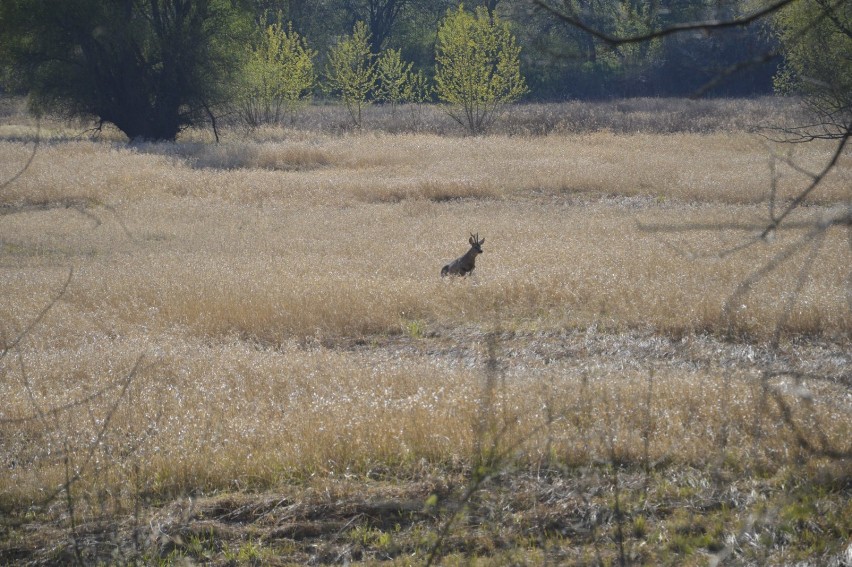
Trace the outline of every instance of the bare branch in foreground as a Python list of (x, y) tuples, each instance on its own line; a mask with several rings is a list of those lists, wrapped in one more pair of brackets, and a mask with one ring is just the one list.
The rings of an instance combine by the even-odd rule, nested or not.
[[(833, 170), (852, 136), (852, 123), (838, 143), (828, 162), (820, 172), (813, 173), (800, 166), (789, 158), (772, 153), (770, 167), (772, 176), (768, 198), (769, 214), (769, 223), (744, 223), (740, 222), (718, 223), (688, 223), (677, 225), (636, 222), (638, 230), (649, 233), (668, 233), (729, 230), (750, 232), (760, 231), (758, 235), (734, 247), (717, 252), (696, 254), (684, 252), (671, 243), (666, 243), (672, 248), (686, 256), (694, 258), (701, 257), (724, 257), (743, 250), (759, 242), (772, 240), (779, 229), (817, 229), (818, 233), (834, 226), (845, 226), (852, 227), (852, 209), (840, 211), (833, 215), (827, 215), (818, 220), (802, 221), (787, 221), (790, 214), (802, 206), (807, 199), (820, 185), (828, 174)], [(776, 213), (777, 201), (777, 179), (774, 162), (779, 160), (806, 177), (810, 178), (810, 183), (795, 196), (780, 213)]]
[[(802, 250), (805, 245), (823, 237), (826, 230), (826, 227), (818, 226), (815, 229), (805, 235), (800, 239), (788, 245), (780, 251), (764, 265), (760, 267), (740, 283), (725, 303), (722, 310), (723, 319), (728, 322), (728, 333), (732, 333), (732, 325), (736, 306), (744, 296), (748, 294), (757, 283), (783, 265), (785, 261), (789, 259)], [(776, 329), (776, 333), (780, 333), (780, 320)]]
[[(101, 444), (109, 429), (112, 419), (117, 411), (131, 384), (137, 375), (141, 368), (144, 355), (140, 355), (136, 360), (132, 368), (123, 381), (121, 390), (104, 418), (97, 434), (90, 444), (87, 452), (82, 464), (73, 473), (68, 475), (64, 483), (41, 500), (41, 504), (45, 505), (51, 502), (59, 495), (64, 492), (68, 494), (73, 484), (77, 482), (94, 457), (96, 450)], [(68, 453), (66, 452), (65, 458), (68, 459)]]
[(29, 168), (33, 162), (37, 153), (40, 143), (40, 120), (37, 120), (36, 134), (33, 147), (32, 152), (27, 161), (21, 169), (10, 178), (0, 184), (0, 191), (5, 189), (24, 174)]
[(39, 313), (25, 328), (21, 333), (9, 343), (5, 344), (0, 352), (0, 361), (7, 355), (9, 351), (17, 347), (28, 335), (44, 318), (48, 313), (65, 294), (69, 286), (73, 276), (73, 266), (69, 271), (67, 278), (57, 294)]
[[(691, 31), (707, 31), (743, 27), (747, 26), (772, 14), (798, 0), (777, 0), (765, 7), (754, 11), (746, 15), (728, 19), (717, 19), (678, 23), (645, 33), (621, 36), (609, 34), (586, 22), (578, 15), (558, 9), (543, 0), (533, 0), (536, 5), (561, 20), (589, 34), (610, 46), (615, 46), (634, 43), (639, 43), (679, 33)], [(835, 5), (839, 6), (844, 0), (840, 0)]]
[[(834, 168), (843, 152), (852, 134), (852, 124), (849, 124), (846, 129), (831, 158), (822, 171), (815, 175), (811, 175), (812, 180), (809, 186), (799, 193), (780, 215), (771, 217), (771, 222), (764, 230), (760, 237), (765, 238), (783, 222), (786, 217), (803, 203), (807, 198), (819, 185), (828, 173)], [(842, 218), (838, 219), (838, 224), (849, 224), (851, 219), (847, 216), (845, 220)]]

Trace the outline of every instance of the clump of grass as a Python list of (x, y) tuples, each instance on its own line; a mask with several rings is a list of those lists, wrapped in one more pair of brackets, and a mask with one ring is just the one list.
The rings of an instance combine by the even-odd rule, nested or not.
[(488, 184), (456, 183), (437, 183), (433, 181), (425, 181), (421, 182), (417, 190), (417, 195), (430, 200), (439, 202), (448, 200), (491, 197), (495, 197), (500, 195), (500, 190)]
[(503, 192), (491, 183), (485, 182), (463, 181), (447, 180), (449, 181), (422, 180), (420, 181), (388, 185), (381, 188), (361, 188), (356, 194), (366, 202), (377, 203), (385, 202), (390, 203), (396, 203), (404, 200), (417, 199), (440, 202), (467, 199), (498, 198)]
[(417, 319), (418, 320), (408, 320), (403, 323), (403, 328), (406, 335), (415, 339), (423, 338), (426, 334), (427, 329), (427, 325), (425, 321)]
[[(319, 149), (297, 143), (262, 144), (242, 142), (242, 143), (219, 144), (215, 145), (196, 143), (191, 144), (185, 143), (162, 149), (181, 156), (194, 168), (203, 168), (230, 170), (235, 169), (257, 169), (291, 171), (312, 169), (329, 164), (329, 157)], [(157, 145), (148, 147), (147, 151), (157, 151)]]

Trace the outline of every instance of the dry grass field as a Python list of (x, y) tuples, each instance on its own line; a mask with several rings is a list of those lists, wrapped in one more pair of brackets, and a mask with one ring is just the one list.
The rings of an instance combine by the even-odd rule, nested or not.
[[(768, 193), (774, 181), (780, 209), (808, 180), (771, 151), (817, 172), (831, 153), (831, 145), (775, 146), (743, 127), (627, 132), (589, 128), (577, 133), (550, 125), (545, 136), (528, 126), (475, 139), (432, 132), (372, 130), (358, 134), (303, 127), (244, 133), (233, 127), (216, 146), (205, 132), (188, 132), (178, 144), (127, 144), (113, 135), (78, 139), (67, 124), (43, 123), (33, 160), (34, 121), (10, 107), (0, 123), (0, 183), (0, 250), (0, 563), (180, 564), (423, 563), (434, 550), (443, 564), (665, 564), (852, 562), (852, 380), (849, 228), (809, 232), (850, 207), (852, 156), (845, 154), (821, 187), (770, 241), (753, 241), (768, 221)], [(473, 277), (441, 279), (440, 266), (466, 251), (471, 231), (486, 239)]]

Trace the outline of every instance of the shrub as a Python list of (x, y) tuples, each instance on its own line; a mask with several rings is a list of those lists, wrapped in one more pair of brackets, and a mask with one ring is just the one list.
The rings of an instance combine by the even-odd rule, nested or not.
[(307, 104), (316, 81), (316, 74), (312, 63), (316, 53), (309, 48), (305, 39), (292, 29), (292, 24), (288, 24), (286, 30), (280, 20), (265, 28), (258, 43), (251, 47), (239, 100), (239, 110), (242, 117), (250, 126), (257, 126), (264, 123), (278, 123), (285, 113), (293, 114), (296, 109)]
[(446, 108), (449, 115), (475, 135), (485, 132), (499, 114), (503, 106), (519, 99), (528, 90), (520, 71), (519, 57), (520, 49), (507, 24), (500, 22), (496, 16), (491, 17), (485, 8), (478, 8), (474, 14), (466, 12), (461, 5), (457, 11), (449, 10), (439, 29), (436, 50), (436, 89), (440, 99), (448, 104)]
[(329, 59), (326, 73), (327, 77), (327, 89), (331, 92), (339, 94), (351, 117), (356, 127), (360, 128), (362, 121), (362, 109), (368, 102), (368, 96), (375, 87), (377, 79), (376, 66), (373, 55), (370, 50), (369, 35), (365, 24), (359, 21), (354, 26), (352, 35), (344, 39), (332, 48), (329, 53)]

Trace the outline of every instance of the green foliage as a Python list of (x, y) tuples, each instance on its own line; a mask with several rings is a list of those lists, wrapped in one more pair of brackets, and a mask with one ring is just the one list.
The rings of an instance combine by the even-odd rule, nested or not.
[(497, 117), (504, 106), (517, 100), (528, 91), (520, 70), (519, 56), (520, 50), (507, 24), (500, 22), (496, 16), (490, 16), (487, 10), (481, 7), (472, 15), (460, 5), (457, 11), (449, 10), (438, 30), (435, 83), (439, 98), (447, 104), (447, 113), (475, 135), (485, 132)]
[(381, 550), (389, 550), (393, 548), (393, 540), (392, 535), (379, 529), (363, 525), (359, 525), (349, 532), (349, 539), (355, 544), (367, 548), (375, 548)]
[(397, 104), (409, 102), (416, 104), (418, 114), (423, 103), (431, 100), (432, 92), (432, 87), (426, 75), (420, 70), (416, 72), (412, 71), (413, 63), (402, 61), (401, 50), (388, 49), (380, 55), (377, 64), (378, 86), (375, 93), (378, 100), (390, 103), (393, 115), (395, 115)]
[(40, 0), (21, 0), (0, 3), (0, 50), (11, 67), (14, 84), (29, 93), (31, 109), (36, 112), (59, 112), (71, 117), (93, 117), (103, 123), (112, 123), (131, 138), (172, 140), (183, 128), (214, 117), (213, 109), (227, 99), (241, 66), (240, 47), (250, 30), (250, 14), (242, 4), (226, 0), (149, 0), (142, 2), (108, 2), (101, 0), (66, 0), (62, 2), (44, 2)]
[(354, 124), (360, 128), (362, 121), (362, 108), (368, 104), (368, 96), (375, 87), (377, 80), (376, 63), (370, 49), (369, 36), (366, 26), (363, 22), (356, 22), (351, 35), (343, 39), (329, 50), (326, 74), (326, 86), (330, 92), (338, 94), (349, 112)]
[(820, 118), (822, 123), (834, 126), (833, 131), (840, 134), (852, 126), (852, 2), (831, 2), (827, 0), (797, 0), (778, 12), (772, 22), (782, 44), (785, 61), (784, 67), (775, 78), (775, 87), (780, 92), (801, 94)]
[(431, 100), (434, 89), (426, 75), (421, 70), (416, 73), (413, 73), (410, 77), (408, 88), (406, 92), (406, 101), (420, 105)]
[(392, 113), (395, 113), (395, 106), (409, 99), (411, 88), (412, 64), (402, 60), (400, 50), (389, 49), (382, 52), (377, 62), (378, 87), (376, 94), (378, 100), (389, 102), (392, 108)]
[(418, 320), (408, 320), (403, 323), (404, 331), (407, 336), (417, 339), (423, 338), (426, 334), (427, 327), (425, 321), (417, 319)]
[(255, 126), (264, 123), (278, 123), (285, 112), (292, 114), (299, 108), (308, 103), (317, 79), (313, 62), (316, 52), (309, 48), (305, 39), (293, 30), (291, 22), (284, 28), (280, 13), (278, 21), (264, 28), (257, 43), (250, 47), (238, 104), (241, 115), (248, 124)]
[(416, 105), (412, 110), (412, 118), (415, 125), (419, 124), (422, 120), (422, 112), (423, 104), (431, 101), (434, 90), (430, 81), (421, 69), (417, 73), (413, 73), (410, 78), (409, 84), (405, 95), (407, 101)]

